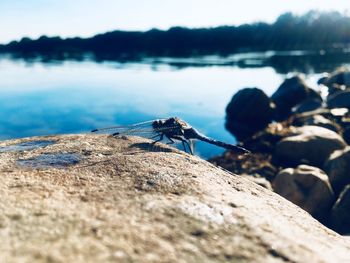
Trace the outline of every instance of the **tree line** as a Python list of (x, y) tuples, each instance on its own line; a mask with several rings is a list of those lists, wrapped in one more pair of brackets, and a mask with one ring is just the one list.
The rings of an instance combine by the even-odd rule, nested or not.
[(152, 29), (144, 32), (138, 31), (114, 31), (94, 36), (90, 38), (65, 38), (43, 36), (37, 39), (24, 38), (19, 41), (13, 41), (5, 45), (0, 45), (0, 52), (7, 52), (25, 54), (54, 54), (63, 56), (86, 53), (92, 54), (95, 58), (108, 59), (138, 56), (186, 56), (215, 54), (222, 55), (246, 51), (285, 50), (313, 50), (339, 48), (347, 47), (350, 42), (350, 16), (336, 12), (325, 12), (312, 11), (300, 16), (290, 13), (280, 15), (275, 22), (270, 24), (261, 22), (236, 26), (223, 26), (211, 28), (203, 28), (193, 29), (181, 27), (174, 27), (167, 30)]

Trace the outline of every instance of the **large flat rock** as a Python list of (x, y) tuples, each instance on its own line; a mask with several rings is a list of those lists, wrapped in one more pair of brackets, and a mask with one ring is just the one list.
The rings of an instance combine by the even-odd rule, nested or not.
[(129, 138), (113, 139), (103, 135), (69, 135), (53, 137), (40, 137), (0, 142), (0, 149), (0, 238), (0, 250), (2, 262), (207, 262), (350, 262), (350, 243), (347, 239), (326, 228), (304, 211), (276, 194), (241, 177), (224, 171), (201, 159), (159, 144), (154, 147), (142, 138)]

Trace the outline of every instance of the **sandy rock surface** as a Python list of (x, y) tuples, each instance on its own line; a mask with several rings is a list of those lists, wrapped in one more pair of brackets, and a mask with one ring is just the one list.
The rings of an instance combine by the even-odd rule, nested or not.
[(0, 251), (3, 262), (350, 262), (350, 241), (323, 226), (306, 212), (274, 193), (244, 178), (226, 172), (201, 159), (159, 144), (153, 147), (145, 139), (135, 138), (112, 139), (102, 135), (67, 135), (69, 136), (40, 137), (0, 142), (0, 238)]
[(285, 166), (299, 164), (304, 162), (317, 167), (322, 168), (324, 163), (332, 153), (336, 150), (342, 149), (346, 147), (346, 144), (342, 137), (335, 132), (328, 129), (316, 126), (304, 126), (296, 128), (298, 134), (282, 139), (276, 146), (274, 156), (277, 161)]

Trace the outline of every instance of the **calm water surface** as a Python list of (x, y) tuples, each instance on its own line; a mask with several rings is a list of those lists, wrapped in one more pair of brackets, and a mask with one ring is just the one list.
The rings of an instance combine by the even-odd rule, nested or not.
[[(130, 124), (147, 120), (172, 116), (177, 116), (183, 119), (208, 136), (228, 142), (235, 143), (235, 138), (224, 129), (225, 108), (233, 94), (243, 87), (260, 87), (268, 94), (272, 94), (286, 76), (278, 73), (271, 67), (245, 68), (217, 65), (205, 66), (191, 65), (181, 68), (172, 66), (168, 62), (156, 63), (119, 63), (115, 62), (101, 63), (90, 61), (75, 62), (71, 61), (57, 63), (27, 62), (23, 60), (0, 57), (0, 139), (20, 138), (29, 136), (88, 132), (97, 127)], [(199, 142), (196, 146), (196, 153), (206, 158), (221, 153), (222, 149)], [(310, 81), (314, 82), (317, 77), (309, 77)]]

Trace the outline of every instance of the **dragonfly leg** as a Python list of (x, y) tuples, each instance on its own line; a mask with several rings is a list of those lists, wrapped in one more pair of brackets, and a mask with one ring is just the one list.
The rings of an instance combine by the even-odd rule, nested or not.
[[(182, 141), (182, 145), (185, 152), (187, 153), (186, 144), (185, 145), (184, 141)], [(190, 147), (189, 150), (190, 152)]]
[(163, 140), (164, 136), (163, 132), (161, 135), (159, 135), (152, 137), (152, 138), (156, 137), (155, 138), (158, 136), (160, 136), (159, 139), (158, 139), (151, 143), (154, 144)]
[(151, 137), (150, 138), (150, 139), (154, 139), (162, 135), (157, 134)]
[(170, 141), (166, 144), (174, 144), (175, 142), (175, 141), (171, 139), (171, 138), (166, 135), (165, 134), (166, 138)]
[(188, 147), (191, 155), (194, 155), (193, 152), (192, 144), (188, 143), (187, 139), (186, 141), (185, 139), (184, 142)]
[(186, 146), (187, 146), (191, 155), (193, 155), (193, 151), (191, 146), (188, 142), (188, 141), (179, 136), (174, 136), (171, 138), (181, 141), (185, 152), (187, 152), (185, 145)]

